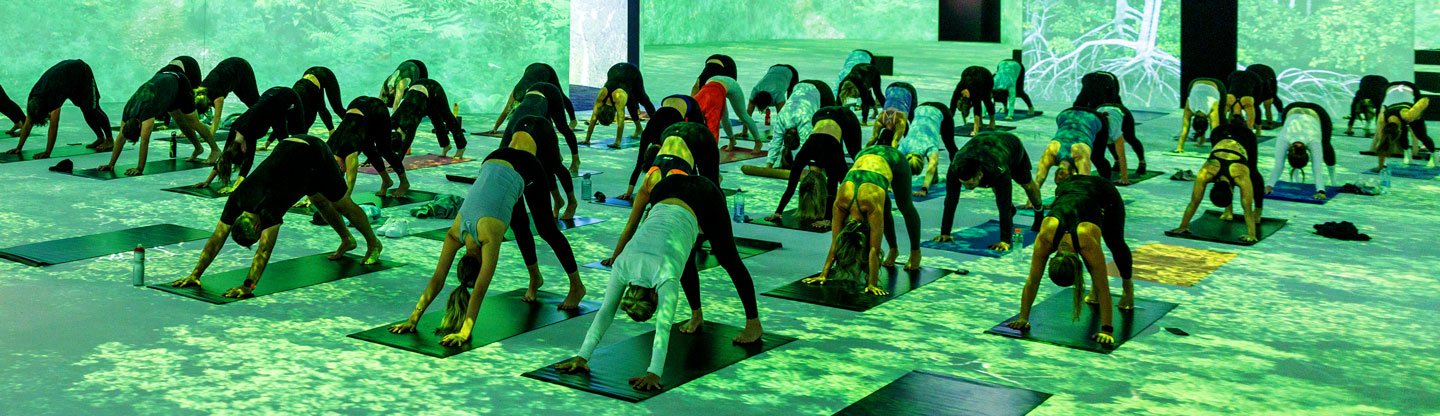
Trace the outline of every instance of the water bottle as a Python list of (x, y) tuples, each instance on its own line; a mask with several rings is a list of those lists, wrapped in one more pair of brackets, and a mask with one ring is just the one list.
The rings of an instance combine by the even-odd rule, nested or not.
[(132, 282), (134, 286), (144, 286), (144, 266), (145, 250), (142, 245), (138, 245), (134, 250), (132, 277)]
[(1024, 237), (1023, 232), (1021, 228), (1015, 228), (1013, 232), (1012, 241), (1012, 247), (1017, 248), (1023, 246)]
[(744, 198), (741, 190), (737, 190), (735, 196), (735, 200), (733, 212), (733, 221), (737, 223), (744, 222), (746, 217), (744, 209)]
[(1382, 170), (1382, 175), (1381, 182), (1382, 192), (1388, 193), (1388, 192), (1391, 187), (1392, 177), (1390, 169), (1387, 167)]
[(591, 173), (586, 173), (582, 175), (581, 186), (581, 198), (591, 198), (593, 194), (592, 191), (592, 184)]
[(169, 154), (172, 159), (177, 156), (177, 143), (178, 139), (176, 134), (172, 131), (171, 136)]

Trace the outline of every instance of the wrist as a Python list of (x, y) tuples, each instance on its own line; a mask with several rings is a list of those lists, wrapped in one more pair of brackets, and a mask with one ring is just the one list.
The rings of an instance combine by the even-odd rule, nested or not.
[(1100, 331), (1103, 333), (1113, 334), (1114, 333), (1114, 329), (1112, 325), (1102, 325)]

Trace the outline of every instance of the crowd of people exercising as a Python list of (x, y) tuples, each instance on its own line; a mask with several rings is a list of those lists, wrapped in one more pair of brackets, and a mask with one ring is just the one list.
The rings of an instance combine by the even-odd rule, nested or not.
[[(439, 261), (407, 321), (389, 328), (394, 333), (412, 332), (456, 265), (460, 285), (451, 292), (440, 328), (445, 346), (469, 341), (479, 309), (497, 268), (507, 232), (513, 235), (531, 278), (524, 300), (533, 301), (543, 283), (533, 233), (546, 242), (568, 276), (569, 292), (558, 308), (575, 309), (586, 293), (570, 243), (556, 221), (574, 218), (579, 200), (571, 177), (580, 167), (580, 145), (589, 144), (597, 127), (614, 125), (619, 139), (630, 123), (640, 142), (622, 200), (632, 201), (629, 216), (604, 266), (612, 268), (601, 307), (574, 358), (556, 366), (561, 371), (582, 371), (619, 309), (637, 321), (654, 320), (657, 331), (649, 369), (630, 383), (639, 391), (659, 388), (669, 335), (683, 293), (692, 315), (679, 330), (694, 333), (703, 323), (697, 257), (711, 255), (728, 274), (743, 305), (745, 326), (735, 343), (754, 343), (764, 334), (752, 278), (738, 251), (719, 168), (721, 151), (758, 151), (768, 142), (767, 167), (785, 170), (786, 186), (775, 210), (762, 221), (780, 223), (792, 214), (801, 228), (830, 231), (829, 254), (804, 283), (847, 287), (870, 296), (887, 296), (880, 270), (900, 261), (894, 212), (899, 211), (908, 241), (904, 270), (921, 268), (922, 219), (913, 202), (947, 188), (936, 243), (949, 243), (962, 190), (991, 189), (1001, 232), (986, 248), (1006, 252), (1021, 246), (1011, 232), (1017, 210), (1036, 210), (1035, 241), (1017, 318), (1006, 325), (1024, 331), (1042, 276), (1061, 286), (1074, 286), (1076, 315), (1086, 302), (1099, 304), (1099, 324), (1091, 338), (1102, 345), (1115, 342), (1106, 257), (1113, 257), (1122, 285), (1119, 310), (1134, 308), (1131, 250), (1125, 241), (1125, 203), (1118, 188), (1147, 173), (1145, 155), (1117, 76), (1102, 71), (1083, 76), (1074, 104), (1055, 115), (1055, 133), (1034, 159), (1017, 135), (995, 131), (997, 114), (1013, 120), (1018, 98), (1035, 113), (1024, 87), (1025, 66), (1013, 60), (963, 69), (949, 101), (923, 101), (909, 82), (883, 84), (872, 53), (859, 49), (847, 55), (834, 82), (803, 78), (792, 65), (772, 65), (746, 96), (732, 57), (708, 56), (690, 91), (651, 102), (639, 66), (624, 62), (612, 66), (591, 108), (583, 141), (574, 130), (580, 120), (553, 67), (540, 62), (529, 65), (511, 90), (490, 133), (500, 133), (500, 147), (482, 157), (477, 176), (439, 247)], [(198, 189), (219, 180), (228, 199), (192, 273), (172, 283), (175, 287), (197, 286), (227, 239), (256, 250), (245, 282), (224, 292), (225, 297), (251, 297), (269, 260), (287, 209), (305, 199), (340, 238), (332, 261), (359, 247), (346, 221), (365, 239), (364, 264), (378, 263), (383, 248), (363, 211), (351, 198), (359, 165), (368, 163), (382, 176), (378, 196), (403, 197), (411, 187), (403, 160), (423, 119), (430, 119), (443, 156), (464, 157), (468, 141), (439, 77), (418, 60), (404, 61), (383, 80), (379, 95), (354, 97), (346, 106), (334, 73), (326, 67), (309, 67), (293, 85), (260, 89), (250, 63), (238, 57), (221, 60), (203, 79), (195, 58), (176, 57), (136, 89), (119, 115), (118, 138), (100, 104), (93, 70), (82, 60), (63, 60), (39, 76), (23, 109), (5, 99), (0, 105), (20, 143), (6, 153), (20, 154), (34, 126), (50, 125), (44, 150), (30, 157), (44, 159), (54, 150), (61, 105), (67, 100), (79, 108), (96, 139), (86, 147), (111, 153), (99, 170), (114, 170), (125, 143), (139, 141), (137, 164), (123, 175), (144, 174), (150, 137), (162, 123), (179, 130), (195, 149), (187, 160), (214, 165)], [(1318, 200), (1335, 179), (1330, 113), (1312, 102), (1281, 103), (1273, 69), (1255, 64), (1224, 78), (1196, 78), (1186, 90), (1176, 152), (1208, 146), (1178, 228), (1171, 232), (1185, 234), (1206, 195), (1230, 219), (1237, 190), (1246, 228), (1243, 242), (1255, 242), (1265, 194), (1273, 193), (1286, 164), (1294, 171), (1310, 166)], [(1429, 103), (1412, 83), (1364, 77), (1350, 109), (1349, 135), (1358, 119), (1372, 133), (1378, 172), (1396, 155), (1406, 160), (1433, 146), (1422, 117)], [(1258, 134), (1275, 120), (1283, 120), (1268, 179), (1259, 170)], [(247, 108), (221, 128), (228, 96), (236, 96)], [(768, 111), (775, 115), (767, 130), (759, 127), (751, 114)], [(1056, 187), (1048, 203), (1040, 190), (1052, 173)], [(329, 137), (308, 134), (318, 117)], [(1025, 192), (1023, 205), (1011, 202), (1016, 184)], [(753, 141), (754, 149), (740, 150), (736, 140)], [(799, 209), (787, 215), (790, 200), (798, 197)], [(1132, 170), (1126, 147), (1137, 155)], [(743, 129), (733, 133), (732, 113)], [(957, 145), (956, 133), (973, 137)]]

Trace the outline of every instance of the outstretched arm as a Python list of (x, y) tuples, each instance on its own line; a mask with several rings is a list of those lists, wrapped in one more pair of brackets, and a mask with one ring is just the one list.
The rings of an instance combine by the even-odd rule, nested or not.
[(613, 262), (623, 251), (628, 242), (633, 236), (644, 214), (649, 202), (649, 197), (652, 186), (649, 175), (647, 175), (642, 184), (640, 191), (637, 192), (632, 203), (632, 208), (629, 217), (609, 260)]
[(414, 309), (406, 322), (390, 327), (390, 332), (395, 333), (413, 332), (416, 325), (437, 295), (443, 288), (451, 267), (455, 260), (455, 255), (463, 245), (458, 239), (458, 231), (460, 227), (460, 218), (457, 217), (452, 223), (451, 227), (442, 245), (439, 261)]
[(1058, 220), (1047, 217), (1033, 247), (1032, 256), (1029, 272), (1022, 293), (1020, 311), (1016, 320), (1007, 325), (1015, 329), (1025, 329), (1029, 327), (1028, 319), (1047, 262), (1050, 256), (1055, 250), (1053, 243), (1055, 228), (1058, 224)]
[(1093, 297), (1098, 303), (1102, 328), (1095, 336), (1096, 340), (1103, 344), (1113, 343), (1113, 312), (1112, 299), (1108, 286), (1108, 269), (1103, 251), (1101, 250), (1098, 238), (1086, 236), (1080, 237), (1086, 239), (1087, 247), (1080, 247), (1079, 252), (1087, 267), (1093, 284), (1092, 291)]
[(885, 204), (877, 204), (880, 205), (866, 216), (869, 223), (869, 229), (868, 242), (869, 250), (867, 272), (867, 286), (864, 290), (870, 294), (881, 296), (888, 295), (886, 291), (878, 287), (878, 271), (880, 263), (881, 245), (883, 241), (885, 232)]
[(1176, 229), (1171, 231), (1179, 233), (1188, 233), (1191, 218), (1195, 213), (1201, 201), (1204, 197), (1206, 186), (1214, 175), (1209, 173), (1203, 167), (1197, 176), (1194, 184), (1191, 197), (1183, 216), (1180, 226)]
[(246, 278), (242, 285), (226, 291), (223, 296), (229, 298), (239, 298), (251, 296), (253, 291), (261, 278), (272, 254), (274, 245), (278, 236), (279, 225), (273, 225), (261, 231), (260, 236), (252, 263)]
[(500, 114), (492, 128), (491, 132), (497, 132), (499, 128), (502, 124), (507, 118), (511, 110), (514, 100), (513, 96), (508, 98)]
[(494, 275), (499, 255), (499, 244), (491, 243), (481, 245), (481, 268), (478, 276), (475, 280), (474, 287), (467, 306), (467, 314), (460, 330), (456, 333), (448, 335), (441, 340), (440, 344), (448, 346), (457, 346), (470, 340), (479, 311), (489, 285)]
[(1249, 174), (1242, 177), (1236, 177), (1235, 182), (1240, 189), (1242, 210), (1244, 210), (1248, 241), (1256, 241), (1257, 236), (1256, 225), (1259, 220), (1259, 214), (1258, 210), (1253, 209), (1255, 196), (1254, 189), (1255, 184), (1249, 179)]

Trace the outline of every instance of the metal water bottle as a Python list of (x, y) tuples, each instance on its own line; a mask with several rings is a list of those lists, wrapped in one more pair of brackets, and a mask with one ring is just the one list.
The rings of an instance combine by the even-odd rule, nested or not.
[(177, 154), (177, 145), (178, 137), (173, 131), (171, 134), (170, 146), (169, 153), (171, 158), (175, 158)]
[(1012, 247), (1017, 248), (1023, 246), (1024, 238), (1023, 232), (1021, 228), (1015, 228), (1013, 232), (1012, 241)]
[(744, 207), (744, 203), (743, 190), (737, 189), (733, 211), (733, 221), (737, 223), (744, 222), (746, 217)]
[(144, 286), (144, 269), (145, 249), (142, 245), (138, 245), (134, 250), (132, 277), (134, 287), (135, 286)]
[(581, 198), (591, 198), (593, 194), (592, 191), (592, 184), (591, 173), (586, 173), (582, 175), (581, 186)]

